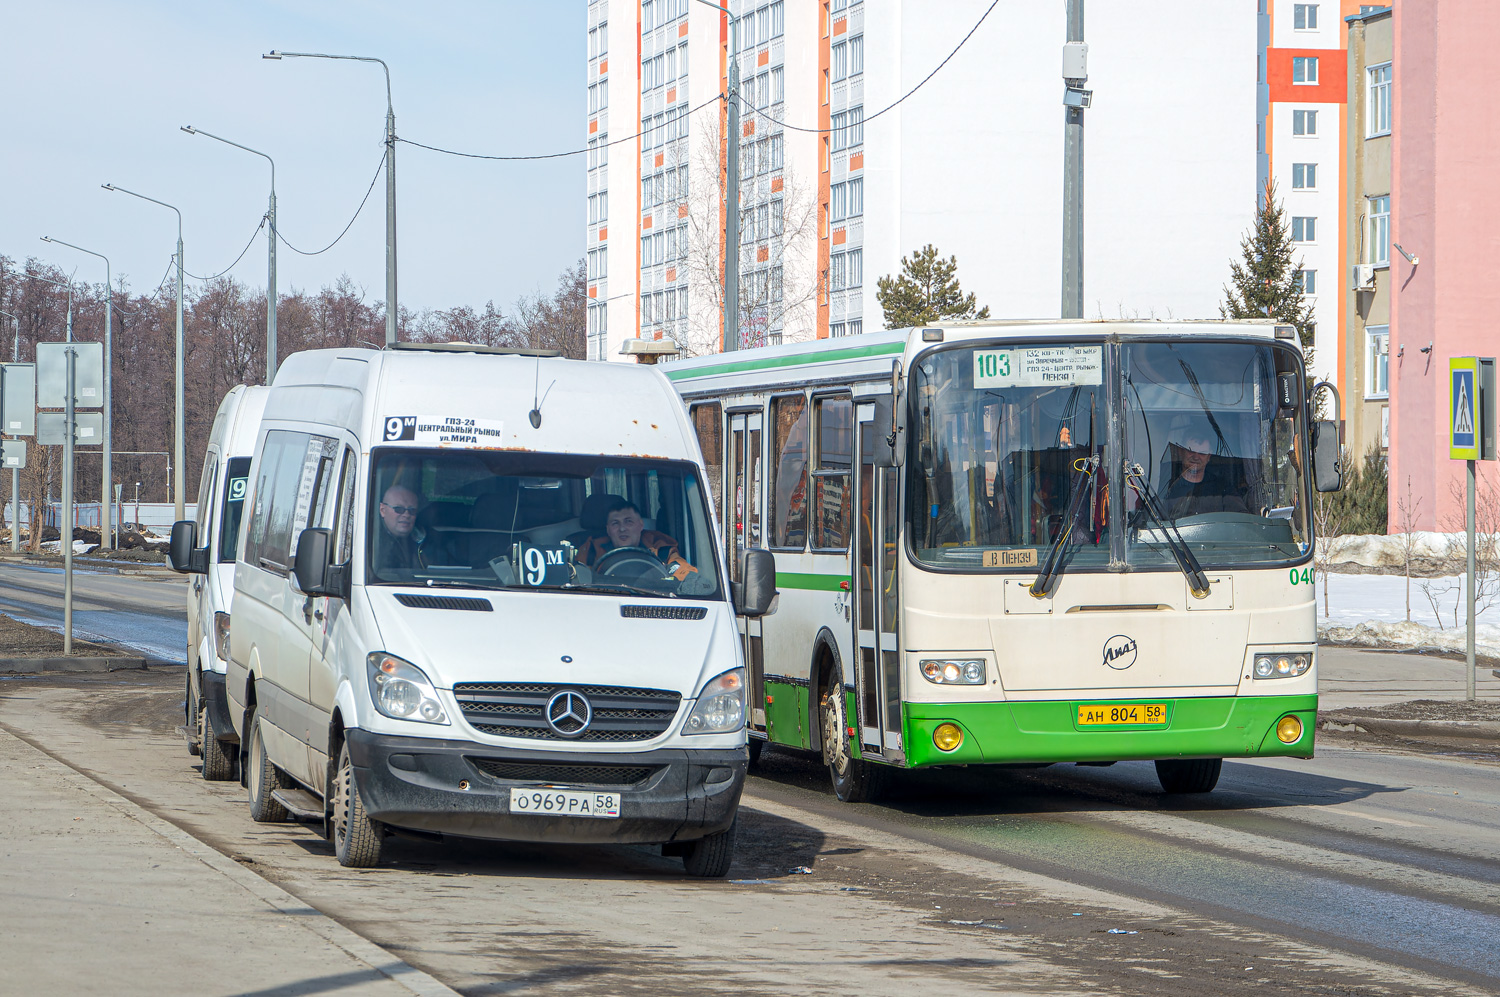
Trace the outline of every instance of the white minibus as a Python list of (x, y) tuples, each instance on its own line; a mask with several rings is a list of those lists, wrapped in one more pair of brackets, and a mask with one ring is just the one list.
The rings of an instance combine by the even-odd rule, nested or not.
[(194, 533), (188, 544), (198, 556), (172, 566), (178, 571), (195, 575), (187, 591), (188, 619), (185, 729), (190, 753), (202, 756), (201, 775), (208, 781), (225, 781), (238, 777), (238, 737), (229, 717), (224, 681), (229, 640), (236, 547), (251, 460), (268, 391), (266, 387), (235, 385), (222, 400), (213, 422), (202, 470), (195, 521), (182, 527)]
[(763, 616), (774, 604), (774, 562), (768, 551), (749, 551), (730, 586), (696, 439), (669, 381), (653, 368), (593, 363), (459, 344), (401, 346), (393, 350), (318, 350), (288, 357), (271, 387), (256, 450), (239, 552), (227, 688), (254, 820), (320, 820), (344, 866), (374, 865), (388, 831), (542, 842), (660, 843), (696, 876), (727, 873), (747, 760), (743, 669), (735, 615)]

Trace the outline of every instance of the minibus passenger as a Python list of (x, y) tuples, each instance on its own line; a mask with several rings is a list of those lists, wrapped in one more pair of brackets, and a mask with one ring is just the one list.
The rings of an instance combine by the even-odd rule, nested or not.
[(383, 529), (379, 541), (379, 565), (381, 569), (413, 570), (424, 566), (418, 538), (413, 535), (419, 508), (418, 494), (397, 483), (387, 489), (379, 506), (379, 513)]

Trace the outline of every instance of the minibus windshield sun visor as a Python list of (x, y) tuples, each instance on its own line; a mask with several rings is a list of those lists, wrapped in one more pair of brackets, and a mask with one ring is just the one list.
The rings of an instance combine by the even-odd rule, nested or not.
[(700, 470), (690, 462), (546, 453), (393, 447), (373, 452), (365, 577), (368, 584), (446, 588), (474, 588), (720, 600), (723, 592)]

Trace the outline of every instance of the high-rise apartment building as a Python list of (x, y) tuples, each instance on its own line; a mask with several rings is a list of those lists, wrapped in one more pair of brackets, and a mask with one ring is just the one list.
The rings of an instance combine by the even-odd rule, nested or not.
[[(960, 280), (995, 317), (1056, 317), (1061, 302), (1064, 4), (991, 4), (989, 0), (725, 0), (740, 26), (732, 54), (730, 20), (710, 5), (687, 0), (592, 0), (588, 7), (588, 249), (590, 357), (615, 360), (625, 338), (670, 336), (696, 354), (720, 349), (726, 109), (721, 99), (732, 58), (738, 60), (743, 106), (737, 144), (741, 158), (740, 338), (745, 345), (853, 335), (883, 327), (876, 281), (899, 271), (902, 258), (929, 244), (958, 259)], [(1230, 262), (1253, 219), (1265, 167), (1258, 158), (1258, 128), (1278, 119), (1255, 87), (1270, 39), (1254, 4), (1161, 0), (1147, 19), (1129, 5), (1091, 3), (1086, 26), (1093, 105), (1086, 113), (1084, 292), (1086, 317), (1188, 318), (1217, 315)]]

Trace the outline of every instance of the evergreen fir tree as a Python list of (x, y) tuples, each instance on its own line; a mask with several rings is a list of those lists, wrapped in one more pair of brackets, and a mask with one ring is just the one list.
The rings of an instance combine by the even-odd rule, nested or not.
[(928, 325), (947, 320), (985, 319), (989, 317), (989, 307), (976, 308), (975, 294), (963, 295), (957, 275), (957, 264), (955, 255), (943, 260), (934, 246), (930, 244), (908, 257), (902, 257), (900, 276), (883, 276), (877, 281), (877, 300), (883, 309), (885, 328), (902, 328)]
[(1295, 327), (1308, 364), (1312, 363), (1314, 320), (1311, 306), (1305, 303), (1299, 272), (1300, 266), (1283, 206), (1277, 199), (1275, 184), (1267, 184), (1253, 230), (1241, 240), (1241, 259), (1231, 262), (1231, 285), (1224, 288), (1226, 302), (1220, 307), (1221, 317), (1228, 319), (1269, 318)]

